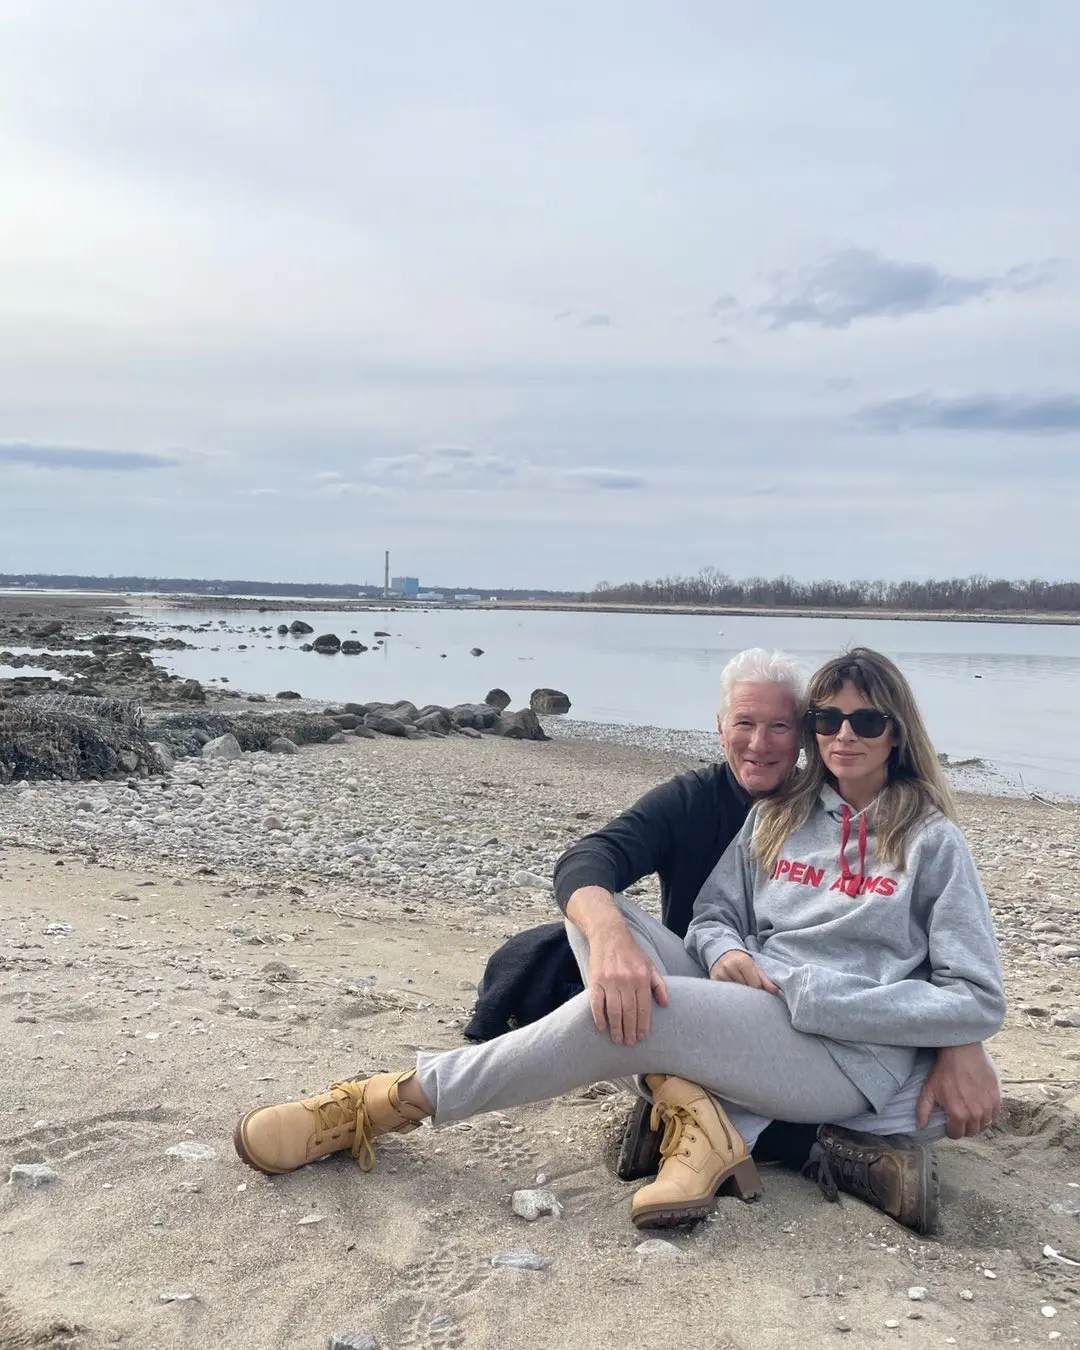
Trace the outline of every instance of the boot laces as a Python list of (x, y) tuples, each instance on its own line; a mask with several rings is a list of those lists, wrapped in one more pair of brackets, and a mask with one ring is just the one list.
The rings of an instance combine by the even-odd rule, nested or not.
[(329, 1094), (342, 1093), (346, 1096), (344, 1102), (333, 1095), (325, 1094), (312, 1103), (318, 1133), (332, 1133), (337, 1130), (356, 1127), (351, 1153), (363, 1171), (372, 1171), (375, 1165), (373, 1137), (364, 1102), (366, 1084), (365, 1080), (350, 1080), (332, 1083)]
[(867, 1196), (870, 1192), (869, 1159), (857, 1151), (849, 1153), (845, 1151), (836, 1153), (819, 1143), (814, 1145), (809, 1159), (802, 1169), (802, 1175), (816, 1182), (824, 1198), (831, 1202), (838, 1202), (840, 1188), (849, 1189), (858, 1195)]
[(660, 1145), (661, 1158), (665, 1161), (679, 1152), (684, 1138), (688, 1131), (692, 1132), (697, 1123), (692, 1114), (685, 1107), (665, 1105), (654, 1105), (651, 1113), (650, 1126), (653, 1130), (658, 1129), (662, 1120), (664, 1129)]

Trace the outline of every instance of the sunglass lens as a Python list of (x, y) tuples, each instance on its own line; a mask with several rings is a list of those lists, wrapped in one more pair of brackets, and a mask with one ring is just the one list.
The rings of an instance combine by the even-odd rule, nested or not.
[(829, 736), (834, 735), (839, 731), (843, 721), (843, 717), (839, 710), (834, 708), (816, 710), (812, 713), (814, 729), (817, 734)]
[(885, 731), (888, 719), (886, 715), (875, 709), (861, 709), (850, 714), (849, 720), (853, 731), (860, 737), (875, 739), (881, 736)]

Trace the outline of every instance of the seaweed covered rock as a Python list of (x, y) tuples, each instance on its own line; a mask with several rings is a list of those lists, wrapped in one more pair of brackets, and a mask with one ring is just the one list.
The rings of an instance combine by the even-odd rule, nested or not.
[(151, 739), (166, 744), (176, 756), (199, 754), (207, 740), (233, 735), (243, 751), (268, 751), (273, 741), (283, 736), (297, 745), (327, 743), (340, 729), (336, 720), (325, 715), (283, 711), (270, 713), (241, 712), (234, 714), (197, 711), (170, 713), (154, 720), (147, 729)]
[(131, 700), (97, 698), (68, 695), (25, 696), (0, 703), (0, 783), (27, 780), (58, 779), (71, 781), (146, 776), (164, 771), (162, 764), (142, 726), (142, 706)]

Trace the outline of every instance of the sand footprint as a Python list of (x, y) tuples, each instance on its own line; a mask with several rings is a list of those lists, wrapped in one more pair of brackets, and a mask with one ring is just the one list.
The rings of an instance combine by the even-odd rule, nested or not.
[(15, 1162), (48, 1162), (55, 1165), (114, 1153), (133, 1138), (148, 1138), (153, 1132), (144, 1127), (168, 1123), (176, 1115), (158, 1104), (149, 1108), (112, 1111), (86, 1116), (77, 1121), (54, 1124), (50, 1123), (0, 1140), (0, 1145), (13, 1149)]

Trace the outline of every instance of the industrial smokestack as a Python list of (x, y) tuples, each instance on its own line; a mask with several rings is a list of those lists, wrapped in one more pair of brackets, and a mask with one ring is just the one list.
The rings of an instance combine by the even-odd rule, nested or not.
[(384, 557), (384, 598), (389, 598), (390, 592), (390, 552), (386, 549)]

